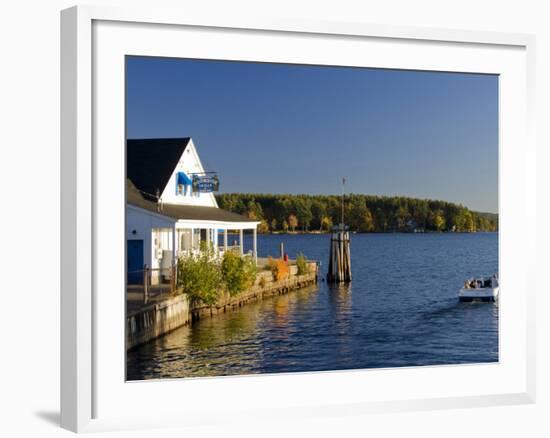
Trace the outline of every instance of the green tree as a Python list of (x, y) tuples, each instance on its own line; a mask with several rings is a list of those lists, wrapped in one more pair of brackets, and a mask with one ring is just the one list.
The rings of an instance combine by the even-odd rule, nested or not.
[(346, 217), (348, 217), (347, 221), (351, 228), (359, 232), (371, 232), (375, 230), (375, 222), (372, 214), (366, 204), (365, 196), (353, 196), (350, 201), (347, 210)]
[(378, 208), (375, 213), (374, 217), (376, 230), (380, 232), (386, 232), (388, 228), (388, 222), (387, 217), (384, 211), (380, 208)]
[(407, 224), (410, 218), (408, 209), (405, 205), (401, 205), (397, 210), (396, 215), (395, 213), (397, 229), (400, 231), (403, 231), (407, 229)]
[(282, 228), (285, 233), (288, 232), (289, 226), (288, 222), (285, 220), (283, 220), (282, 227)]
[(327, 214), (327, 209), (325, 203), (318, 199), (314, 199), (311, 203), (311, 207), (310, 209), (312, 216), (311, 227), (317, 229), (322, 230), (322, 220)]
[(367, 232), (371, 232), (375, 230), (374, 218), (373, 217), (371, 211), (367, 208), (366, 213), (365, 211), (364, 219), (362, 224), (361, 231)]
[(469, 232), (476, 232), (474, 219), (472, 215), (469, 211), (467, 211), (464, 216), (465, 216), (464, 227), (464, 231)]
[(435, 230), (438, 231), (443, 231), (445, 228), (446, 223), (445, 218), (442, 212), (440, 211), (436, 211), (433, 215), (433, 225)]
[(461, 232), (465, 231), (466, 227), (466, 220), (465, 211), (461, 209), (454, 217), (452, 222), (451, 222), (453, 227), (455, 231), (460, 232)]
[(265, 219), (261, 219), (260, 223), (258, 226), (257, 231), (262, 234), (269, 233), (269, 226), (266, 220)]
[(296, 216), (299, 224), (301, 224), (303, 231), (307, 231), (313, 217), (308, 200), (302, 197), (298, 197), (295, 201)]
[(348, 202), (345, 214), (345, 220), (348, 224), (352, 230), (362, 231), (367, 210), (366, 204), (364, 198), (356, 196), (352, 196)]
[(261, 220), (263, 217), (263, 213), (261, 204), (258, 203), (253, 200), (249, 200), (247, 204), (247, 216), (251, 219)]

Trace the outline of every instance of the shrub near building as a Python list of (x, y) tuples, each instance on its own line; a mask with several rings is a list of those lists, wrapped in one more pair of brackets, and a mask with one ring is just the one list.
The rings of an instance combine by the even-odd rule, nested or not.
[(219, 294), (219, 288), (222, 278), (220, 264), (213, 259), (210, 251), (204, 251), (198, 256), (183, 257), (178, 260), (178, 285), (184, 293), (188, 294), (190, 301), (194, 303), (201, 302), (207, 305), (212, 305), (218, 300)]
[(221, 273), (223, 281), (227, 290), (232, 297), (242, 292), (254, 284), (256, 277), (257, 270), (253, 259), (249, 257), (243, 257), (236, 253), (228, 250), (223, 257), (221, 265)]
[(278, 281), (285, 279), (289, 276), (290, 271), (289, 270), (288, 263), (281, 259), (274, 260), (272, 257), (268, 257), (268, 262), (266, 268), (272, 272), (273, 280)]
[(178, 260), (178, 286), (187, 294), (193, 303), (202, 303), (208, 305), (212, 305), (216, 303), (225, 289), (232, 297), (244, 291), (255, 283), (257, 270), (254, 260), (249, 257), (243, 257), (239, 254), (231, 251), (226, 252), (221, 261), (213, 256), (212, 250), (204, 249), (198, 256), (183, 257)]

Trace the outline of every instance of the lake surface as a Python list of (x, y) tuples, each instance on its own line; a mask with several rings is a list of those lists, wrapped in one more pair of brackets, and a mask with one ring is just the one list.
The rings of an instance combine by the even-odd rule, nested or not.
[(183, 327), (129, 352), (127, 358), (127, 380), (180, 377), (292, 372), (468, 363), (498, 362), (498, 303), (458, 303), (457, 294), (465, 279), (472, 276), (490, 275), (498, 271), (498, 233), (450, 234), (356, 234), (351, 236), (352, 269), (353, 281), (350, 286), (332, 286), (320, 280), (326, 274), (330, 235), (274, 235), (258, 236), (259, 256), (277, 255), (280, 242), (284, 242), (285, 250), (292, 258), (301, 250), (308, 258), (321, 261), (320, 278), (318, 285), (246, 306), (237, 311), (202, 320), (190, 327)]

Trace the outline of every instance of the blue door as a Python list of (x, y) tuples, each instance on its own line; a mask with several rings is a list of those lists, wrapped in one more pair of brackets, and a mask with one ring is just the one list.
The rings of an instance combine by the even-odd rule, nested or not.
[(127, 284), (139, 284), (143, 282), (143, 265), (144, 261), (143, 252), (143, 240), (127, 240)]

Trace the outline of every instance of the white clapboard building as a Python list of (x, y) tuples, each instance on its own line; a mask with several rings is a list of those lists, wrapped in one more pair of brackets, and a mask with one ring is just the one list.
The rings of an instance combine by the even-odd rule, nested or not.
[[(243, 253), (243, 233), (248, 230), (253, 234), (251, 256), (257, 258), (257, 221), (219, 208), (214, 195), (219, 187), (218, 175), (205, 172), (193, 141), (189, 138), (172, 138), (168, 139), (127, 139), (126, 224), (128, 284), (143, 282), (143, 269), (145, 265), (152, 270), (152, 282), (158, 282), (162, 272), (168, 272), (176, 258), (198, 253), (202, 242), (206, 242), (219, 254), (233, 247)], [(237, 232), (239, 237), (229, 239), (228, 232)]]

